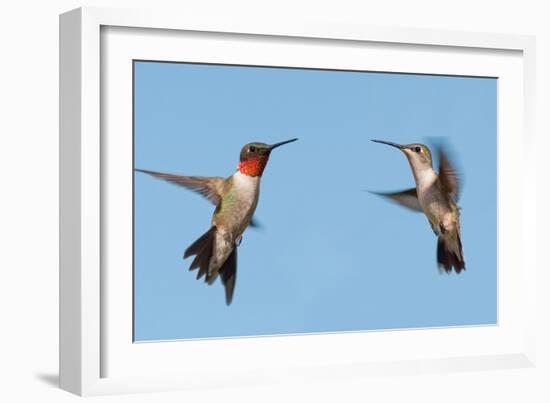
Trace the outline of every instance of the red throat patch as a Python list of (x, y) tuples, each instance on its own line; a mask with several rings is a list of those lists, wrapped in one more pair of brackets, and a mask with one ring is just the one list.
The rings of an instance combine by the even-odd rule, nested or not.
[(240, 161), (238, 165), (238, 171), (246, 175), (251, 176), (261, 176), (269, 159), (269, 155), (256, 155), (246, 160)]

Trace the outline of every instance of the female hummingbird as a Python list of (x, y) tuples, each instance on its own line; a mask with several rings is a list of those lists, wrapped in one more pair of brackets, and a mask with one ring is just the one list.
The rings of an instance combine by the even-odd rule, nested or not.
[(465, 269), (465, 263), (460, 235), (460, 210), (457, 204), (460, 192), (460, 186), (458, 175), (440, 146), (438, 150), (440, 166), (438, 174), (433, 168), (432, 156), (428, 146), (421, 144), (412, 144), (402, 145), (387, 141), (377, 140), (371, 140), (378, 143), (386, 144), (401, 150), (406, 156), (411, 167), (416, 184), (414, 188), (399, 192), (391, 193), (377, 193), (393, 200), (406, 207), (416, 211), (424, 212), (434, 232), (438, 238), (437, 249), (437, 260), (440, 271), (444, 270), (448, 273), (454, 269), (458, 273)]
[(237, 252), (236, 248), (241, 241), (243, 233), (249, 225), (255, 226), (252, 218), (258, 202), (260, 187), (260, 180), (269, 158), (271, 151), (280, 146), (297, 140), (296, 138), (270, 145), (256, 142), (247, 144), (241, 149), (240, 160), (236, 172), (228, 178), (216, 177), (186, 176), (136, 169), (136, 170), (184, 187), (199, 193), (211, 201), (216, 207), (211, 222), (211, 228), (186, 249), (184, 253), (184, 258), (196, 255), (188, 270), (198, 269), (197, 280), (205, 275), (205, 282), (211, 285), (219, 275), (225, 289), (226, 304), (230, 305), (232, 301), (236, 278), (237, 262)]

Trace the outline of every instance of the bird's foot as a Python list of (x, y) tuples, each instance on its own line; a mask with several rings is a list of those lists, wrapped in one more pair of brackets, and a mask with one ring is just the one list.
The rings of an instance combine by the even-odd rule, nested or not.
[(243, 236), (241, 234), (235, 241), (235, 246), (237, 246), (237, 247), (241, 244)]

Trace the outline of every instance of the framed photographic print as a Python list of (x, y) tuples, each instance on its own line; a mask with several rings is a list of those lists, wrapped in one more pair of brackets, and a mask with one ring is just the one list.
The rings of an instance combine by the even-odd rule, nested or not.
[(526, 36), (361, 27), (330, 24), (275, 24), (268, 21), (206, 21), (140, 11), (81, 8), (60, 17), (61, 147), (60, 383), (63, 388), (82, 395), (255, 384), (290, 379), (330, 379), (334, 377), (531, 366), (534, 361), (535, 208), (532, 199), (535, 139), (532, 126), (534, 40)]

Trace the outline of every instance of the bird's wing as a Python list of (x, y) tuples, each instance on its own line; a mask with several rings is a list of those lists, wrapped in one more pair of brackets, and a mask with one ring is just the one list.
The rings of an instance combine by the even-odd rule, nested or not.
[(440, 164), (439, 171), (439, 179), (444, 191), (449, 194), (453, 201), (457, 201), (460, 195), (460, 181), (459, 176), (455, 167), (451, 164), (450, 160), (447, 155), (441, 147), (439, 147), (438, 152)]
[(255, 217), (252, 217), (251, 222), (250, 220), (249, 226), (252, 228), (254, 228), (259, 229), (257, 228), (262, 228), (262, 226), (259, 222)]
[(212, 202), (215, 206), (220, 203), (223, 192), (225, 179), (221, 177), (184, 176), (139, 169), (135, 169), (136, 171), (148, 174), (160, 179), (165, 180), (174, 184), (182, 186), (194, 191), (202, 195)]
[(418, 201), (416, 188), (413, 188), (398, 192), (389, 192), (385, 193), (379, 192), (370, 192), (372, 193), (389, 199), (405, 207), (415, 211), (421, 212), (423, 211)]

